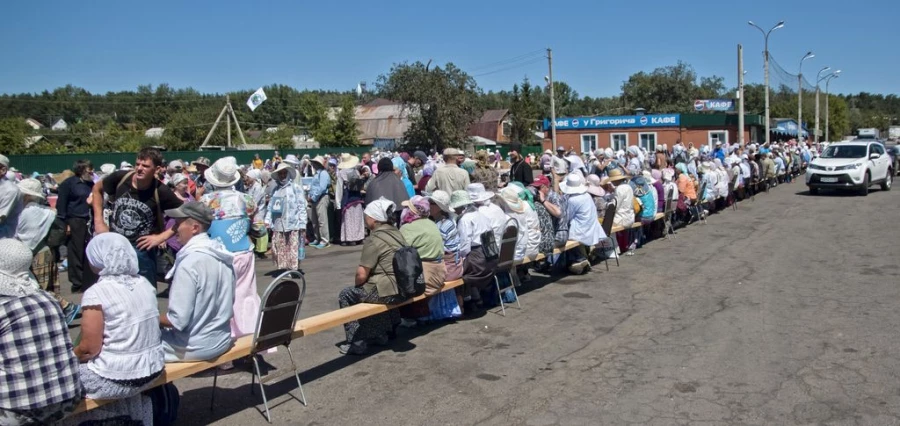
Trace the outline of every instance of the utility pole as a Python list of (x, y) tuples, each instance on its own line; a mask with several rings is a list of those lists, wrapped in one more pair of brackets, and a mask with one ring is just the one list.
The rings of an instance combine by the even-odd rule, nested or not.
[(552, 69), (552, 49), (547, 48), (548, 69), (548, 78), (551, 113), (551, 136), (553, 152), (555, 153), (557, 146), (556, 123), (555, 98), (553, 74)]
[[(227, 147), (230, 148), (231, 146), (231, 114), (227, 115), (226, 114), (227, 132)], [(229, 106), (230, 104), (230, 95), (226, 95), (226, 102)]]
[(802, 65), (805, 60), (816, 56), (810, 51), (800, 60), (800, 65), (798, 69), (798, 124), (798, 142), (801, 143), (803, 142), (803, 137), (802, 132), (803, 131), (802, 114)]
[(767, 32), (751, 21), (748, 21), (748, 24), (758, 29), (764, 36), (764, 71), (765, 93), (765, 140), (766, 144), (770, 144), (770, 116), (769, 87), (769, 57), (768, 40), (769, 36), (773, 31), (783, 27), (784, 25), (784, 21), (779, 22)]
[(744, 104), (744, 82), (743, 59), (743, 54), (742, 45), (738, 43), (738, 94), (737, 92), (738, 100), (738, 143), (741, 148), (743, 148), (745, 144), (745, 139), (744, 135), (745, 127)]

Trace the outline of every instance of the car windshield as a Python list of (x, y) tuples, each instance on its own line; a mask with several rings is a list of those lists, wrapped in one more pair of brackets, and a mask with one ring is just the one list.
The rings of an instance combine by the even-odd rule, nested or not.
[(833, 145), (828, 147), (821, 156), (823, 158), (836, 158), (840, 159), (842, 158), (846, 159), (861, 158), (866, 157), (867, 147), (863, 145), (851, 145), (835, 146)]

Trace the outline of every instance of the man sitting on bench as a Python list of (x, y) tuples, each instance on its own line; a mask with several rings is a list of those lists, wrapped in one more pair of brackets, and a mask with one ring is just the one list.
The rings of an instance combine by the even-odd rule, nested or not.
[(189, 202), (176, 209), (167, 210), (165, 215), (176, 220), (176, 237), (183, 246), (177, 255), (174, 266), (166, 278), (172, 278), (168, 309), (166, 313), (160, 315), (160, 323), (163, 328), (162, 339), (166, 362), (186, 362), (212, 359), (228, 351), (232, 345), (230, 323), (233, 313), (233, 306), (235, 277), (232, 265), (233, 257), (220, 242), (210, 239), (207, 232), (213, 218), (212, 211), (200, 202)]

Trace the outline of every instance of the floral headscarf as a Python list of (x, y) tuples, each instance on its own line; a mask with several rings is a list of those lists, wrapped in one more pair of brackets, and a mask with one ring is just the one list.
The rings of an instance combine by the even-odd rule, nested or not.
[(430, 213), (430, 204), (427, 198), (419, 195), (414, 195), (408, 202), (408, 206), (405, 206), (401, 213), (401, 226), (419, 219), (428, 218)]

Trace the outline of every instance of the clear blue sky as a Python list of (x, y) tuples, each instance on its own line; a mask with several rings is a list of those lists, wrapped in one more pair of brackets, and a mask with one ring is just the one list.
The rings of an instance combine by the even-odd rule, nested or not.
[[(810, 49), (817, 55), (803, 65), (807, 77), (827, 65), (844, 72), (831, 86), (832, 92), (900, 93), (899, 0), (862, 0), (834, 3), (804, 0), (735, 2), (718, 0), (619, 2), (573, 0), (565, 2), (519, 0), (373, 1), (190, 0), (141, 2), (100, 0), (87, 2), (50, 0), (45, 2), (3, 1), (0, 10), (0, 93), (36, 92), (70, 83), (97, 92), (134, 89), (137, 85), (167, 83), (177, 88), (191, 86), (203, 92), (221, 92), (276, 83), (311, 89), (353, 89), (360, 80), (372, 82), (395, 62), (433, 59), (438, 63), (451, 61), (474, 75), (504, 68), (494, 63), (547, 47), (553, 47), (555, 79), (567, 82), (582, 95), (614, 96), (631, 73), (684, 61), (694, 66), (699, 75), (724, 75), (728, 87), (736, 86), (736, 44), (744, 44), (747, 82), (762, 82), (762, 35), (746, 23), (749, 19), (767, 28), (783, 18), (787, 25), (770, 36), (770, 52), (784, 67), (794, 74), (801, 56)], [(484, 90), (508, 89), (525, 76), (538, 81), (546, 74), (546, 62), (539, 61), (476, 78)]]

